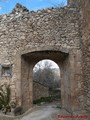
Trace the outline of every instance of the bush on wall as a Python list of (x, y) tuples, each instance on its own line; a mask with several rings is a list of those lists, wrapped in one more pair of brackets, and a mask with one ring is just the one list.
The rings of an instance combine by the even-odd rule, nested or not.
[(6, 84), (4, 84), (0, 86), (0, 110), (2, 110), (4, 114), (5, 113), (6, 115), (6, 113), (11, 111), (10, 100), (11, 102), (11, 90), (10, 85)]

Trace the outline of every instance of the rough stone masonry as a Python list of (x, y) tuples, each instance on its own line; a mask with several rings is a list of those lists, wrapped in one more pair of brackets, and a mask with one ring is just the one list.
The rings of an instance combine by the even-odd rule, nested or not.
[(35, 11), (30, 11), (25, 8), (18, 3), (11, 13), (0, 16), (0, 84), (6, 82), (11, 84), (12, 92), (12, 100), (16, 101), (17, 105), (22, 105), (23, 109), (26, 110), (32, 107), (33, 103), (33, 68), (38, 61), (45, 59), (50, 59), (57, 63), (60, 68), (61, 82), (61, 91), (62, 107), (66, 109), (71, 112), (81, 111), (90, 112), (90, 23), (90, 0), (80, 0), (76, 1), (74, 0), (70, 0), (68, 5), (64, 7), (60, 8), (51, 8)]

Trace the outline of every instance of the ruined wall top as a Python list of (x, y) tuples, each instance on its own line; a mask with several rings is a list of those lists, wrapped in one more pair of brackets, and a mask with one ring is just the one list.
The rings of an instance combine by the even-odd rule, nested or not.
[(83, 0), (68, 0), (68, 5), (71, 6), (75, 7), (79, 7), (81, 2), (83, 2)]
[(24, 12), (29, 12), (29, 10), (25, 7), (18, 3), (17, 3), (15, 7), (12, 11), (13, 14), (18, 13), (16, 14)]
[(2, 15), (0, 17), (0, 23), (8, 22), (12, 22), (14, 19), (14, 22), (17, 18), (18, 20), (22, 19), (23, 16), (27, 17), (26, 16), (30, 18), (34, 16), (35, 18), (35, 16), (41, 18), (41, 16), (43, 16), (47, 14), (51, 14), (52, 17), (53, 13), (55, 16), (55, 14), (59, 15), (60, 13), (60, 16), (64, 16), (65, 14), (74, 13), (74, 14), (77, 13), (77, 9), (73, 7), (70, 5), (69, 5), (62, 7), (56, 7), (46, 8), (41, 10), (33, 11), (28, 10), (27, 8), (18, 3), (17, 3), (15, 7), (12, 11), (11, 13)]
[[(61, 9), (63, 8), (64, 9), (72, 7), (73, 8), (74, 6), (74, 8), (78, 6), (78, 3), (82, 2), (82, 0), (67, 0), (67, 6), (62, 7), (60, 8), (59, 6), (56, 8), (57, 7), (47, 8), (43, 9), (47, 11), (49, 10), (47, 9), (51, 9), (52, 12), (52, 9), (57, 9), (58, 8)], [(8, 15), (13, 14), (20, 14), (21, 12), (21, 14), (25, 13), (32, 12), (32, 11), (30, 11), (24, 6), (18, 3), (17, 3), (15, 7), (10, 14), (6, 14)], [(42, 12), (44, 10), (36, 10), (38, 11), (34, 11), (35, 12), (41, 11)], [(3, 16), (2, 14), (0, 17)]]

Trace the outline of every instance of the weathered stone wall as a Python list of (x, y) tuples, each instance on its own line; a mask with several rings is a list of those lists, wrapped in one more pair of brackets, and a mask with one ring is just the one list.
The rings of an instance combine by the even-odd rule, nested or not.
[[(79, 20), (80, 16), (79, 12), (77, 8), (68, 6), (69, 7), (60, 8), (56, 8), (44, 9), (40, 11), (34, 12), (35, 11), (28, 12), (27, 10), (25, 11), (15, 9), (16, 12), (10, 13), (12, 14), (4, 15), (0, 16), (0, 56), (1, 72), (2, 70), (2, 65), (12, 65), (12, 75), (10, 76), (0, 76), (0, 81), (1, 85), (4, 81), (11, 83), (15, 91), (14, 94), (15, 97), (18, 105), (23, 103), (26, 108), (28, 108), (32, 106), (32, 73), (34, 65), (41, 59), (49, 58), (54, 60), (58, 63), (61, 68), (61, 77), (62, 99), (64, 106), (67, 110), (69, 106), (72, 111), (79, 110), (83, 109), (82, 108), (80, 104), (79, 97), (82, 96), (83, 92), (82, 83), (82, 65), (81, 67), (82, 61), (81, 41), (80, 30), (80, 24)], [(37, 53), (32, 56), (32, 52), (36, 52), (39, 51), (47, 51), (43, 57), (43, 53), (37, 56)], [(59, 51), (59, 53), (56, 52), (49, 55), (48, 51), (54, 51)], [(22, 56), (24, 55), (22, 54), (26, 54), (26, 58)], [(66, 59), (66, 57), (68, 53), (68, 57)], [(64, 55), (65, 59), (64, 61), (63, 57)], [(29, 57), (29, 53), (31, 53), (30, 55)], [(22, 9), (22, 7), (19, 8)], [(36, 61), (34, 60), (37, 59)]]
[(33, 82), (33, 100), (36, 100), (41, 98), (42, 97), (48, 97), (49, 95), (49, 88), (44, 86), (44, 85), (41, 84), (37, 82)]
[(90, 13), (89, 15), (90, 11), (90, 1), (88, 0), (84, 0), (82, 1), (80, 0), (80, 6), (81, 20), (80, 18), (81, 22), (81, 29), (82, 41), (81, 45), (82, 43), (82, 52), (83, 54), (82, 59), (83, 65), (82, 63), (83, 69), (83, 86), (82, 86), (84, 90), (84, 95), (82, 97), (84, 100), (84, 104), (83, 104), (85, 108), (85, 111), (86, 109), (89, 113), (90, 111)]
[(74, 7), (77, 7), (80, 13), (79, 22), (80, 30), (81, 42), (82, 58), (82, 74), (83, 72), (82, 81), (83, 94), (80, 98), (80, 101), (84, 109), (85, 110), (89, 112), (90, 114), (90, 13), (89, 15), (90, 11), (90, 1), (88, 0), (76, 0), (78, 1), (73, 0), (69, 0), (70, 4)]

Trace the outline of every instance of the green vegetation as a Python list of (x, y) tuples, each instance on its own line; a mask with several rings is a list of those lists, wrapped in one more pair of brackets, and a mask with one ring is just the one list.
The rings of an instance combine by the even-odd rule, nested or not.
[(11, 111), (10, 101), (11, 99), (10, 100), (11, 96), (11, 90), (10, 85), (4, 84), (0, 86), (0, 110), (2, 110), (6, 115), (6, 113)]
[(42, 102), (47, 103), (54, 102), (52, 101), (59, 99), (57, 98), (61, 98), (58, 96), (51, 96), (47, 97), (42, 97), (39, 99), (33, 101), (33, 104), (41, 104)]

